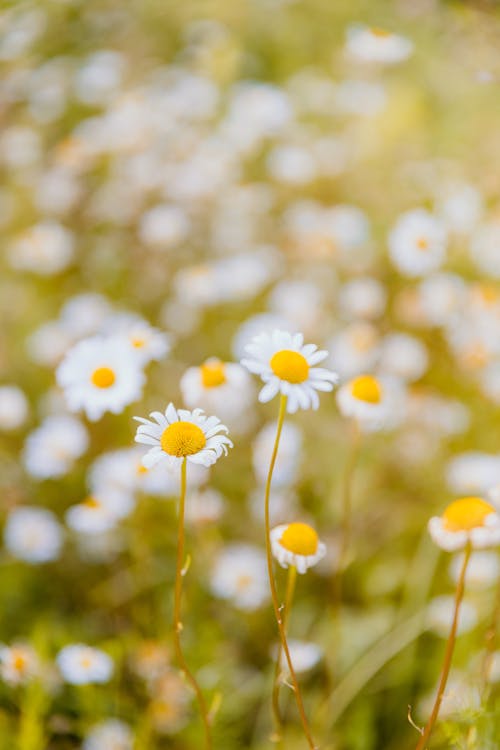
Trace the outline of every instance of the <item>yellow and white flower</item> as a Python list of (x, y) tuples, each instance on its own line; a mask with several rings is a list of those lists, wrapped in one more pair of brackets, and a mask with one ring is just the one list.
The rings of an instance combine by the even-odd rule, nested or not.
[(405, 60), (412, 54), (413, 44), (409, 39), (381, 28), (357, 25), (348, 28), (346, 47), (348, 54), (360, 62), (387, 64), (394, 64)]
[(438, 269), (444, 261), (446, 254), (447, 233), (444, 225), (440, 220), (424, 209), (415, 209), (402, 214), (391, 231), (388, 240), (390, 257), (397, 268), (402, 274), (411, 277), (423, 276)]
[(213, 594), (219, 598), (229, 600), (239, 609), (250, 611), (257, 609), (269, 599), (269, 588), (267, 582), (267, 572), (265, 555), (260, 549), (246, 544), (233, 544), (228, 546), (221, 552), (216, 561), (212, 572), (211, 587)]
[(388, 428), (397, 424), (402, 415), (404, 403), (404, 392), (400, 383), (394, 379), (385, 378), (381, 379), (367, 373), (356, 377), (341, 386), (337, 394), (337, 404), (342, 415), (356, 420), (362, 430), (371, 432)]
[(0, 676), (3, 681), (12, 686), (25, 684), (39, 673), (40, 669), (40, 665), (38, 657), (35, 651), (30, 645), (22, 643), (16, 643), (11, 646), (0, 645)]
[(159, 361), (169, 353), (171, 345), (168, 335), (160, 330), (151, 326), (145, 321), (138, 321), (132, 324), (125, 334), (125, 339), (131, 348), (133, 352), (143, 365), (147, 364), (152, 361)]
[(66, 414), (55, 414), (47, 417), (42, 424), (30, 433), (26, 440), (23, 453), (23, 462), (28, 473), (37, 479), (57, 478), (67, 474), (71, 469), (76, 459), (80, 458), (88, 447), (88, 432), (78, 419)]
[(259, 400), (265, 404), (279, 393), (287, 397), (287, 412), (294, 413), (299, 409), (318, 408), (319, 402), (317, 391), (331, 391), (339, 379), (335, 372), (315, 366), (328, 357), (328, 351), (318, 350), (315, 344), (304, 345), (302, 333), (293, 334), (283, 331), (275, 330), (272, 334), (264, 333), (257, 336), (245, 348), (250, 357), (243, 359), (242, 363), (250, 372), (260, 375), (265, 384), (259, 395)]
[(448, 505), (443, 514), (430, 519), (428, 526), (429, 532), (434, 542), (444, 550), (451, 551), (462, 549), (469, 543), (474, 549), (493, 547), (500, 545), (500, 517), (494, 506), (480, 497), (471, 496), (458, 499)]
[(247, 371), (237, 363), (224, 362), (217, 358), (209, 358), (201, 366), (188, 368), (181, 378), (180, 387), (185, 404), (191, 409), (198, 405), (209, 412), (215, 412), (228, 422), (237, 421), (245, 412), (253, 402), (254, 392), (251, 378)]
[(71, 644), (61, 649), (56, 658), (56, 661), (63, 678), (68, 684), (79, 685), (95, 683), (104, 683), (108, 682), (114, 672), (114, 667), (112, 659), (104, 652), (99, 649), (83, 644)]
[(4, 542), (7, 549), (14, 557), (31, 564), (39, 564), (49, 562), (58, 558), (63, 542), (62, 529), (55, 515), (50, 511), (44, 508), (25, 506), (12, 509), (7, 518), (4, 531)]
[(320, 541), (316, 531), (308, 524), (296, 522), (294, 523), (278, 525), (272, 529), (270, 535), (272, 551), (282, 568), (295, 567), (298, 573), (303, 574), (311, 567), (317, 564), (326, 555), (326, 545)]
[(107, 411), (117, 414), (121, 413), (125, 407), (140, 397), (144, 380), (141, 364), (126, 343), (117, 337), (93, 337), (81, 341), (69, 351), (59, 366), (56, 373), (58, 384), (63, 388), (68, 406), (71, 411), (84, 410), (91, 421), (97, 421)]
[(174, 467), (186, 459), (190, 462), (207, 466), (213, 465), (222, 454), (227, 455), (228, 449), (234, 446), (227, 435), (227, 427), (215, 416), (207, 417), (201, 409), (190, 411), (181, 409), (177, 410), (171, 402), (163, 414), (159, 412), (151, 412), (152, 420), (134, 417), (140, 423), (135, 438), (136, 442), (152, 446), (142, 459), (143, 465), (149, 469), (162, 460), (167, 460)]
[(112, 718), (107, 719), (92, 727), (86, 735), (82, 746), (82, 750), (132, 750), (134, 745), (134, 739), (132, 731), (128, 725), (121, 720)]

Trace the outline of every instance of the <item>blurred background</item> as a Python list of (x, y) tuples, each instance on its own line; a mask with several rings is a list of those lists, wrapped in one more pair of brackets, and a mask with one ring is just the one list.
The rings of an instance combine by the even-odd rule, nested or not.
[[(400, 394), (388, 429), (364, 435), (352, 478), (353, 522), (340, 608), (333, 603), (342, 492), (353, 426), (340, 416), (333, 394), (322, 394), (320, 409), (288, 418), (272, 500), (273, 524), (302, 519), (314, 526), (329, 550), (323, 562), (300, 579), (289, 627), (306, 707), (321, 749), (398, 750), (415, 745), (419, 735), (407, 720), (408, 706), (417, 725), (425, 724), (440, 671), (459, 561), (433, 547), (426, 530), (428, 520), (457, 495), (500, 494), (499, 418), (500, 414), (500, 11), (496, 2), (269, 0), (118, 3), (104, 0), (5, 3), (0, 13), (0, 224), (2, 235), (0, 294), (0, 481), (5, 531), (0, 557), (0, 750), (44, 750), (193, 750), (202, 746), (202, 730), (191, 695), (174, 666), (171, 627), (176, 538), (176, 482), (170, 477), (145, 479), (128, 470), (140, 460), (132, 417), (190, 401), (180, 382), (186, 370), (212, 357), (238, 362), (251, 335), (275, 328), (303, 332), (306, 340), (330, 351), (328, 364), (344, 381), (366, 371), (387, 379)], [(219, 700), (213, 743), (222, 750), (270, 747), (272, 658), (276, 635), (263, 564), (263, 489), (278, 404), (258, 405), (256, 380), (248, 379), (237, 400), (214, 411), (230, 428), (235, 448), (209, 472), (192, 472), (188, 496), (187, 547), (194, 555), (185, 582), (183, 643), (208, 700)], [(496, 551), (473, 557), (452, 674), (433, 748), (498, 749), (500, 653), (494, 652), (486, 700), (480, 678), (486, 635), (494, 614), (499, 563)], [(147, 367), (142, 399), (95, 422), (70, 412), (54, 373), (72, 346), (86, 337), (125, 331), (146, 323), (167, 334), (171, 352)], [(111, 657), (112, 668), (99, 684), (76, 684), (57, 658), (64, 646), (86, 643)], [(91, 494), (103, 476), (128, 499), (112, 522), (98, 524), (69, 512)], [(305, 747), (290, 690), (284, 687), (287, 750)], [(432, 245), (429, 263), (413, 262), (412, 233)]]

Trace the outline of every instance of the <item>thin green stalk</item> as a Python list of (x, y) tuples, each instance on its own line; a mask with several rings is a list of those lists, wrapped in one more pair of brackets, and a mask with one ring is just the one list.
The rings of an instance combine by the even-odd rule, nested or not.
[(186, 488), (186, 479), (187, 459), (184, 458), (181, 465), (181, 481), (179, 511), (178, 540), (174, 597), (174, 613), (173, 617), (174, 645), (177, 659), (182, 671), (193, 688), (196, 696), (205, 731), (205, 744), (206, 750), (211, 750), (212, 746), (209, 715), (203, 694), (193, 674), (189, 669), (182, 650), (180, 635), (183, 627), (181, 621), (181, 603), (183, 578), (185, 573), (183, 569), (184, 553), (184, 523)]
[[(276, 739), (281, 742), (282, 738), (281, 734), (283, 723), (279, 702), (280, 682), (282, 651), (282, 647), (280, 642), (277, 652), (275, 671), (274, 673), (272, 703), (276, 729)], [(295, 589), (297, 573), (295, 566), (291, 565), (288, 569), (285, 602), (282, 608), (283, 627), (286, 634), (287, 627)]]
[(304, 733), (311, 750), (315, 750), (316, 747), (311, 735), (296, 674), (293, 666), (283, 622), (274, 578), (272, 553), (270, 535), (270, 494), (272, 478), (277, 456), (280, 438), (286, 412), (287, 399), (286, 395), (281, 395), (276, 435), (268, 474), (265, 489), (265, 519), (266, 553), (268, 573), (272, 602), (282, 647), (286, 657), (296, 701)]

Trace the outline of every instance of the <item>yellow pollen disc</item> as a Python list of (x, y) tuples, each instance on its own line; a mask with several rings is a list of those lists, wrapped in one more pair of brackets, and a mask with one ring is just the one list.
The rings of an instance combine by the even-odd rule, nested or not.
[(477, 285), (478, 292), (484, 303), (488, 305), (497, 303), (499, 298), (498, 290), (492, 285), (487, 283), (481, 284), (481, 283)]
[(373, 35), (383, 38), (384, 37), (388, 37), (392, 34), (386, 30), (379, 27), (372, 27), (370, 30)]
[(161, 447), (167, 454), (178, 457), (184, 457), (195, 454), (202, 450), (206, 444), (206, 439), (202, 429), (193, 423), (180, 421), (173, 423), (166, 428), (160, 438)]
[(115, 373), (111, 368), (107, 367), (100, 367), (93, 371), (91, 376), (91, 380), (94, 385), (99, 388), (106, 388), (110, 387), (114, 384), (115, 380)]
[(481, 498), (472, 496), (459, 499), (451, 503), (445, 510), (442, 517), (444, 528), (449, 531), (469, 531), (475, 528), (484, 526), (485, 519), (491, 514), (495, 512), (495, 508)]
[(350, 386), (352, 396), (359, 400), (374, 404), (380, 403), (382, 396), (382, 389), (380, 384), (375, 377), (368, 375), (361, 375), (352, 380)]
[(280, 539), (280, 544), (289, 551), (295, 554), (306, 556), (314, 555), (317, 552), (319, 539), (315, 530), (307, 524), (301, 523), (292, 523), (287, 526)]
[(225, 366), (223, 362), (217, 359), (210, 359), (200, 366), (201, 375), (201, 379), (203, 387), (208, 388), (218, 387), (226, 382)]
[(416, 243), (418, 249), (423, 251), (428, 249), (429, 245), (428, 240), (424, 237), (419, 237)]
[(145, 340), (143, 338), (137, 337), (133, 337), (131, 340), (132, 346), (135, 348), (143, 348), (145, 344)]
[(92, 665), (92, 658), (89, 656), (82, 656), (80, 662), (81, 667), (84, 669), (89, 669)]
[(99, 501), (94, 497), (90, 496), (84, 500), (83, 504), (87, 507), (91, 509), (96, 509), (100, 507), (101, 505)]
[(270, 361), (270, 366), (275, 375), (281, 379), (293, 384), (301, 383), (307, 380), (309, 373), (309, 365), (303, 355), (297, 352), (289, 350), (282, 350), (275, 353)]
[(238, 591), (244, 591), (250, 585), (252, 581), (252, 577), (249, 575), (243, 575), (245, 574), (238, 576), (236, 583), (236, 587)]
[(13, 665), (16, 671), (21, 671), (25, 668), (26, 664), (26, 659), (24, 655), (20, 653), (18, 653), (14, 655), (13, 661)]
[(137, 475), (141, 475), (146, 474), (148, 470), (147, 468), (142, 465), (144, 464), (139, 463), (138, 465), (137, 463), (136, 471)]

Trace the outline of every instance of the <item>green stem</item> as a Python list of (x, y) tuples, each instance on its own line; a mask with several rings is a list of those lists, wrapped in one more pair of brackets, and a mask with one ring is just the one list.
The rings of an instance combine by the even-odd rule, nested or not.
[[(275, 671), (274, 673), (272, 703), (276, 729), (276, 737), (278, 741), (282, 741), (281, 733), (283, 722), (280, 709), (279, 700), (282, 647), (280, 642), (277, 652)], [(287, 631), (287, 626), (294, 595), (297, 573), (295, 566), (291, 565), (288, 569), (285, 602), (282, 608), (283, 627), (285, 632)]]
[(203, 694), (194, 676), (189, 669), (182, 651), (180, 635), (183, 626), (180, 619), (182, 587), (184, 573), (183, 569), (184, 551), (184, 523), (186, 488), (186, 479), (187, 459), (183, 458), (181, 469), (181, 483), (179, 509), (178, 539), (176, 569), (174, 596), (174, 613), (173, 618), (174, 644), (177, 660), (182, 671), (191, 685), (196, 695), (201, 716), (203, 721), (205, 733), (205, 744), (206, 750), (212, 750), (209, 715)]
[(286, 412), (287, 399), (286, 395), (281, 395), (276, 435), (265, 488), (265, 519), (266, 553), (268, 573), (272, 602), (282, 647), (286, 657), (296, 701), (304, 733), (311, 750), (315, 750), (315, 744), (312, 738), (308, 723), (298, 682), (290, 654), (279, 603), (273, 570), (273, 564), (270, 534), (270, 494), (272, 478), (277, 456), (280, 438)]
[(459, 614), (465, 586), (465, 577), (467, 568), (471, 554), (471, 545), (468, 543), (465, 550), (464, 558), (456, 590), (454, 612), (452, 624), (446, 647), (445, 654), (441, 676), (433, 708), (429, 719), (423, 731), (415, 750), (424, 750), (429, 739), (438, 716), (445, 690), (450, 670), (455, 643)]

